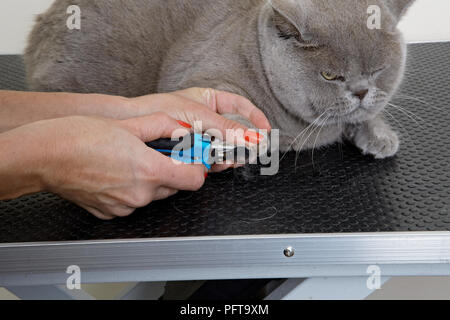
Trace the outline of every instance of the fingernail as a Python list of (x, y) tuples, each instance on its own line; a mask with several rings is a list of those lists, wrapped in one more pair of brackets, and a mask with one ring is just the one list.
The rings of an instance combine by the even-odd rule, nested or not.
[(263, 135), (260, 134), (256, 132), (252, 131), (247, 131), (244, 136), (246, 141), (252, 144), (259, 144), (263, 139)]
[(180, 120), (176, 121), (182, 126), (186, 128), (187, 128), (191, 129), (192, 127), (190, 124)]

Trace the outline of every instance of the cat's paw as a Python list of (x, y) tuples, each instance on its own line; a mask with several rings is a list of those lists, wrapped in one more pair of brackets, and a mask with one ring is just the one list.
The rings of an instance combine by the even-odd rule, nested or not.
[(355, 137), (355, 142), (356, 146), (360, 148), (365, 155), (373, 155), (377, 159), (383, 159), (387, 158), (392, 157), (399, 151), (400, 141), (397, 133), (387, 126), (376, 126), (370, 128), (367, 130), (361, 130)]

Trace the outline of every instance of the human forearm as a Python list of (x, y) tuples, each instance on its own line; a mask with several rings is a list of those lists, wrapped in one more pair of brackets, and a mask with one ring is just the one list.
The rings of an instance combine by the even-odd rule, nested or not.
[(270, 130), (270, 125), (264, 114), (246, 99), (229, 93), (208, 89), (194, 88), (169, 94), (156, 94), (130, 99), (122, 97), (97, 94), (47, 93), (0, 91), (0, 133), (13, 129), (26, 124), (42, 120), (61, 118), (71, 116), (91, 116), (122, 120), (148, 115), (157, 112), (164, 112), (177, 119), (187, 122), (193, 122), (197, 120), (202, 120), (206, 126), (216, 124), (221, 118), (218, 114), (231, 114), (236, 113), (247, 118), (258, 128)]
[(138, 112), (134, 110), (128, 99), (122, 97), (94, 94), (53, 93), (18, 92), (12, 91), (0, 91), (0, 133), (7, 131), (32, 122), (49, 119), (59, 118), (76, 115), (106, 117), (116, 119), (125, 119), (137, 116)]
[(18, 129), (0, 134), (0, 200), (13, 199), (23, 195), (35, 193), (43, 190), (43, 185), (40, 174), (40, 169), (44, 161), (45, 156), (42, 149), (36, 142), (36, 138), (26, 131)]
[(0, 135), (0, 200), (10, 199), (42, 191), (52, 192), (79, 205), (100, 218), (105, 219), (131, 214), (136, 208), (144, 206), (153, 201), (163, 199), (174, 194), (179, 190), (197, 191), (204, 183), (206, 168), (202, 165), (192, 165), (175, 163), (168, 157), (147, 147), (143, 142), (171, 136), (174, 131), (183, 128), (177, 121), (163, 113), (156, 113), (149, 116), (121, 121), (116, 120), (76, 116), (35, 122), (9, 131)]

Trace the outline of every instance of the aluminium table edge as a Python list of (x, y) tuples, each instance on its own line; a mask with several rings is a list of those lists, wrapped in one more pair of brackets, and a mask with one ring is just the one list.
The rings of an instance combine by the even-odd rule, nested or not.
[[(450, 232), (394, 232), (390, 233), (327, 234), (312, 234), (269, 236), (247, 236), (143, 239), (136, 240), (59, 242), (0, 244), (0, 286), (7, 286), (58, 284), (64, 284), (69, 276), (66, 271), (69, 266), (76, 265), (81, 268), (82, 283), (105, 282), (201, 280), (216, 279), (289, 278), (328, 276), (363, 276), (368, 274), (368, 266), (378, 265), (383, 276), (418, 275), (450, 275)], [(288, 257), (283, 253), (287, 247), (292, 247), (295, 252), (294, 256)]]

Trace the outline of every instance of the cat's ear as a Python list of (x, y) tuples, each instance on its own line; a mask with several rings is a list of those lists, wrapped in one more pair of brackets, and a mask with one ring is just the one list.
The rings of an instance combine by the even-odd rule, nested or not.
[(281, 11), (273, 6), (274, 15), (273, 13), (273, 22), (275, 26), (278, 30), (280, 34), (280, 36), (287, 38), (294, 37), (298, 39), (301, 39), (301, 35), (299, 27), (286, 15)]
[(393, 15), (400, 21), (401, 18), (405, 15), (407, 11), (415, 1), (416, 0), (384, 0), (387, 6)]
[(312, 38), (310, 34), (304, 31), (298, 23), (298, 17), (292, 12), (298, 12), (298, 8), (295, 10), (289, 10), (289, 8), (285, 6), (290, 2), (285, 0), (281, 1), (273, 0), (270, 3), (272, 7), (273, 11), (273, 15), (272, 19), (274, 26), (278, 29), (280, 37), (287, 38), (295, 38), (298, 42), (306, 47), (312, 46)]

